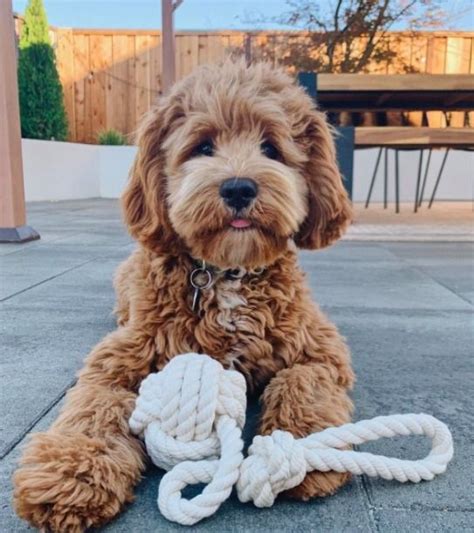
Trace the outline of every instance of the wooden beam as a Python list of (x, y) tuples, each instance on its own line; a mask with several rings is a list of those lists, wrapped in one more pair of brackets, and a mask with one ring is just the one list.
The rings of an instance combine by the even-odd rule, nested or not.
[(388, 75), (352, 74), (327, 74), (323, 73), (318, 75), (318, 93), (335, 91), (340, 92), (345, 91), (349, 92), (380, 91), (402, 92), (407, 91), (424, 91), (428, 92), (439, 91), (474, 91), (474, 74), (392, 74)]
[(176, 73), (175, 52), (175, 40), (173, 26), (173, 14), (175, 6), (173, 0), (162, 0), (162, 89), (164, 93), (168, 92), (175, 80)]
[(26, 225), (26, 217), (22, 159), (17, 76), (16, 49), (13, 14), (11, 0), (1, 0), (0, 5), (0, 117), (2, 117), (0, 121), (0, 242), (24, 242), (39, 238), (38, 234), (31, 228)]
[(471, 149), (474, 148), (474, 129), (468, 128), (440, 128), (418, 127), (357, 127), (355, 130), (355, 143), (356, 147), (388, 147), (423, 148), (438, 147), (467, 148)]

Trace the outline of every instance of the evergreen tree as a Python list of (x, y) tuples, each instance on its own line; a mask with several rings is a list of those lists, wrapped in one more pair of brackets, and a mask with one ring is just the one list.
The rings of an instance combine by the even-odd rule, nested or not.
[(48, 22), (42, 0), (30, 0), (26, 9), (19, 45), (18, 78), (21, 122), (22, 136), (28, 138), (65, 140), (67, 136), (67, 120), (64, 105), (62, 88), (56, 66), (54, 51), (49, 38)]

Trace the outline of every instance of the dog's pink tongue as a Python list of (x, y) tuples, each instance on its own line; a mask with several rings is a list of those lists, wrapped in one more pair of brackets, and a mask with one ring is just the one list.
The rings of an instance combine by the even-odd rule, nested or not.
[(235, 228), (241, 229), (242, 228), (246, 228), (250, 226), (251, 224), (251, 222), (245, 219), (235, 219), (231, 221), (230, 225)]

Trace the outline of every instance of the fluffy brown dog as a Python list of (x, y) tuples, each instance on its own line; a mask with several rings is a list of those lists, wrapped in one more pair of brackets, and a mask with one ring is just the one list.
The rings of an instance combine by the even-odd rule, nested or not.
[[(161, 369), (174, 355), (192, 351), (210, 354), (228, 367), (242, 371), (251, 391), (262, 393), (261, 433), (268, 433), (279, 427), (299, 436), (349, 421), (352, 407), (347, 392), (354, 383), (349, 354), (342, 337), (312, 301), (297, 263), (296, 248), (324, 248), (340, 236), (352, 214), (336, 163), (333, 141), (323, 114), (317, 110), (309, 97), (283, 72), (264, 65), (251, 66), (228, 62), (221, 66), (200, 68), (173, 88), (148, 115), (139, 134), (139, 151), (122, 204), (130, 232), (140, 243), (138, 250), (120, 267), (116, 277), (118, 328), (93, 349), (58, 419), (48, 431), (34, 436), (24, 452), (20, 469), (15, 474), (15, 503), (18, 514), (34, 525), (55, 531), (78, 531), (107, 522), (130, 500), (146, 464), (143, 445), (129, 433), (128, 422), (140, 382), (151, 372)], [(312, 473), (289, 495), (304, 499), (331, 494), (348, 479), (346, 474)], [(204, 261), (211, 265), (212, 285), (202, 291), (194, 307), (189, 274)]]

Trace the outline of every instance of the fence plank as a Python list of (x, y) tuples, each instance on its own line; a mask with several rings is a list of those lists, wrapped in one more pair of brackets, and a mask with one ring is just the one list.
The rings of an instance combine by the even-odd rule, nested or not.
[(139, 121), (143, 114), (147, 112), (150, 107), (151, 98), (150, 87), (150, 58), (151, 36), (147, 35), (141, 35), (136, 37), (135, 56), (135, 95), (136, 93), (135, 106), (136, 120)]
[[(424, 36), (414, 35), (410, 37), (410, 58), (408, 68), (408, 72), (415, 73), (425, 73), (426, 71), (427, 48), (428, 44), (428, 39)], [(420, 111), (408, 112), (407, 117), (408, 123), (413, 126), (423, 126), (423, 121), (424, 113)]]
[(128, 74), (126, 88), (127, 100), (128, 104), (127, 109), (127, 133), (130, 134), (135, 130), (138, 122), (136, 115), (136, 63), (135, 59), (136, 51), (136, 36), (128, 36), (129, 40), (128, 49), (129, 47), (129, 57), (127, 61), (127, 70)]
[(74, 64), (72, 36), (72, 30), (68, 29), (55, 30), (56, 50), (56, 60), (64, 95), (64, 103), (68, 121), (68, 138), (74, 141), (76, 138), (75, 99), (74, 93), (75, 93), (74, 81), (75, 77), (74, 70)]
[(90, 45), (90, 60), (92, 76), (90, 81), (91, 89), (91, 130), (90, 135), (86, 138), (86, 142), (94, 142), (99, 132), (107, 128), (107, 116), (106, 93), (109, 80), (108, 74), (113, 62), (112, 55), (112, 35), (100, 35), (92, 34), (89, 39)]
[[(448, 74), (460, 73), (461, 74), (468, 74), (470, 68), (471, 40), (462, 38), (448, 37), (447, 40), (446, 65), (445, 72)], [(464, 127), (466, 112), (452, 112), (450, 115), (449, 125), (453, 127)]]
[(129, 54), (135, 52), (129, 48), (130, 37), (126, 35), (112, 35), (112, 65), (110, 71), (110, 75), (107, 81), (106, 103), (107, 109), (106, 115), (107, 117), (106, 129), (115, 129), (123, 133), (128, 133), (128, 128), (127, 119), (128, 115), (129, 99), (128, 89), (129, 83), (129, 64), (128, 60)]
[(206, 35), (199, 35), (198, 38), (198, 63), (201, 64), (205, 64), (209, 63), (209, 43), (208, 36)]
[[(445, 72), (446, 59), (447, 39), (443, 37), (436, 37), (428, 40), (427, 63), (426, 72), (432, 74), (441, 74)], [(446, 119), (443, 113), (439, 111), (431, 111), (427, 113), (428, 123), (429, 127), (446, 127)]]
[(75, 78), (74, 85), (74, 97), (76, 141), (84, 143), (89, 136), (91, 129), (91, 123), (90, 106), (91, 102), (90, 93), (90, 85), (89, 81), (90, 71), (89, 42), (88, 35), (79, 34), (73, 35), (74, 53), (74, 74)]
[(223, 40), (221, 35), (208, 35), (208, 62), (212, 63), (214, 62), (218, 62), (224, 59), (225, 55), (225, 49), (223, 45)]
[(194, 35), (187, 35), (185, 34), (176, 36), (176, 71), (177, 79), (180, 79), (189, 74), (199, 63), (199, 37)]
[(151, 68), (150, 76), (151, 102), (152, 106), (156, 100), (160, 92), (162, 87), (161, 80), (161, 57), (162, 53), (161, 42), (161, 36), (154, 36), (151, 38), (150, 59), (150, 70)]

